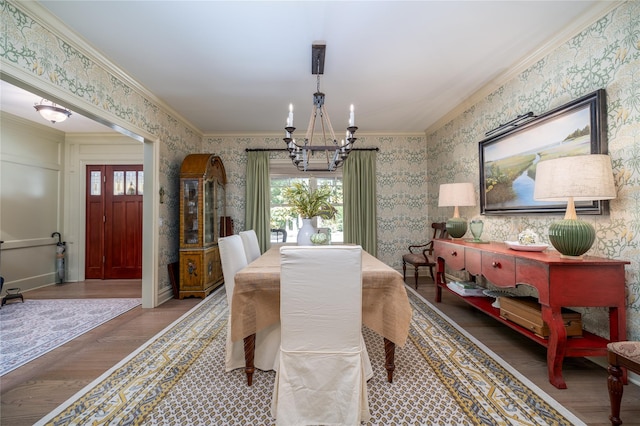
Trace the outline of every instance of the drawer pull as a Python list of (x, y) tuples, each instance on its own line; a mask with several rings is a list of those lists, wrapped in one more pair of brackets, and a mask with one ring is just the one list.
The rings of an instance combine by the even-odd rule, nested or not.
[(457, 251), (452, 251), (451, 254), (451, 256), (456, 257), (457, 255)]
[(492, 263), (492, 267), (495, 268), (500, 269), (501, 267), (501, 263), (496, 261), (493, 261)]

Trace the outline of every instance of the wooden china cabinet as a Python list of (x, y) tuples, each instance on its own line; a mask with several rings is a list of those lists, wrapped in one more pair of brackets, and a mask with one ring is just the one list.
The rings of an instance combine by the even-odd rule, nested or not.
[(225, 195), (226, 175), (224, 165), (219, 157), (211, 154), (190, 154), (183, 161), (180, 172), (180, 235), (179, 298), (195, 296), (203, 298), (223, 282), (223, 277), (217, 240), (225, 230), (218, 229), (217, 224), (221, 223), (220, 218), (225, 216)]

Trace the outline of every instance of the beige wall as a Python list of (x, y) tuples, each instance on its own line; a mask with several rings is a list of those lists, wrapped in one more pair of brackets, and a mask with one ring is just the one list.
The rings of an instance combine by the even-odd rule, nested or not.
[(5, 280), (5, 288), (19, 287), (24, 290), (50, 284), (55, 282), (55, 239), (50, 236), (54, 232), (62, 232), (63, 222), (63, 208), (60, 202), (64, 197), (63, 173), (64, 143), (64, 133), (38, 125), (30, 126), (27, 121), (3, 112), (1, 119), (0, 153), (0, 239), (5, 241), (2, 247), (1, 273)]

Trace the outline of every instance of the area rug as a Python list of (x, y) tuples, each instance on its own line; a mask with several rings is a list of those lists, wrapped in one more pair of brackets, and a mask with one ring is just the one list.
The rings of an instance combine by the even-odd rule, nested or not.
[(141, 304), (141, 298), (111, 298), (109, 299), (69, 299), (33, 300), (25, 299), (24, 303), (14, 302), (4, 305), (0, 310), (0, 375), (3, 375), (60, 346), (84, 333), (124, 313)]
[[(269, 411), (275, 373), (256, 371), (251, 388), (246, 385), (246, 377), (242, 369), (224, 373), (224, 355), (227, 315), (226, 296), (222, 287), (110, 370), (37, 423), (43, 425), (125, 424), (130, 425), (178, 424), (245, 425), (275, 425)], [(372, 415), (369, 425), (411, 424), (416, 425), (552, 425), (583, 424), (579, 419), (456, 326), (428, 302), (407, 287), (414, 313), (407, 345), (396, 350), (396, 366), (393, 383), (387, 383), (382, 337), (367, 329), (363, 329), (375, 376), (368, 382), (369, 402)]]

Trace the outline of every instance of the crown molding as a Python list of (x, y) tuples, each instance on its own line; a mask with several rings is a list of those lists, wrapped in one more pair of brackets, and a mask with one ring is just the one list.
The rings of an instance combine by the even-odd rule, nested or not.
[(601, 18), (624, 3), (625, 1), (613, 0), (600, 0), (588, 10), (561, 31), (548, 40), (535, 50), (527, 54), (498, 76), (487, 83), (453, 109), (448, 112), (424, 130), (427, 136), (439, 129), (484, 99), (496, 90), (548, 55)]
[[(201, 138), (203, 132), (164, 102), (158, 98), (149, 90), (102, 54), (79, 34), (67, 26), (55, 15), (37, 1), (30, 1), (20, 2), (13, 0), (6, 0), (24, 12), (33, 20), (60, 39), (70, 42), (76, 49), (89, 58), (100, 67), (130, 87), (141, 96), (151, 101), (194, 131)], [(122, 120), (86, 101), (81, 99), (83, 110), (88, 111), (92, 117), (108, 115), (112, 119), (118, 128), (130, 128), (131, 124)], [(54, 95), (58, 95), (66, 92), (59, 89)], [(155, 140), (157, 136), (148, 137), (143, 135), (146, 139)], [(47, 86), (47, 92), (53, 86)], [(25, 81), (31, 85), (33, 81)], [(34, 87), (41, 88), (41, 84)]]

